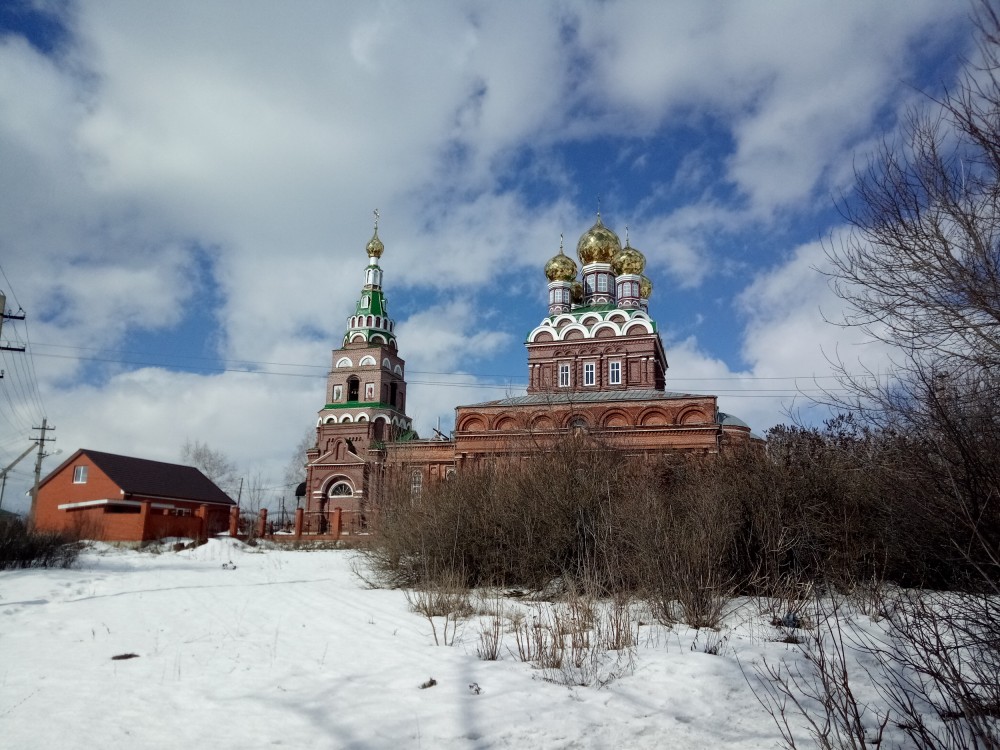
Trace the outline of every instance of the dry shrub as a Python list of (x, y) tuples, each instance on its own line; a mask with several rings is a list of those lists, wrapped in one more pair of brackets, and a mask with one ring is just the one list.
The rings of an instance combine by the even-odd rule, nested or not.
[(64, 534), (29, 531), (25, 524), (19, 518), (10, 520), (0, 519), (0, 569), (7, 569), (41, 567), (51, 567), (68, 568), (74, 564), (78, 556), (80, 547), (75, 538)]
[[(449, 646), (454, 644), (459, 621), (470, 616), (474, 611), (470, 601), (468, 590), (459, 576), (451, 573), (446, 573), (425, 582), (420, 588), (406, 590), (405, 595), (411, 611), (422, 615), (427, 619), (431, 627), (435, 644)], [(435, 618), (443, 619), (440, 637)]]

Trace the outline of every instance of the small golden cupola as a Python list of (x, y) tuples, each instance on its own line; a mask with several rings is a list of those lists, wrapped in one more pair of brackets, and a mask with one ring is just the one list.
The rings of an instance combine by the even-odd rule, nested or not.
[(373, 235), (366, 247), (368, 257), (374, 261), (377, 261), (383, 255), (384, 249), (384, 244), (378, 236), (378, 214), (376, 210), (375, 226)]
[(641, 295), (641, 282), (645, 265), (645, 258), (641, 252), (631, 246), (628, 237), (628, 227), (626, 227), (626, 241), (625, 246), (615, 257), (612, 261), (612, 268), (616, 277), (616, 287), (617, 307), (624, 309), (637, 309), (642, 306)]
[(570, 311), (572, 302), (572, 286), (576, 279), (577, 271), (576, 263), (570, 258), (564, 254), (562, 234), (560, 237), (560, 246), (559, 253), (548, 261), (545, 266), (544, 271), (548, 280), (549, 300), (549, 315), (555, 315)]
[(653, 285), (650, 279), (644, 275), (641, 275), (639, 288), (640, 302), (641, 309), (648, 310), (648, 302), (653, 290)]

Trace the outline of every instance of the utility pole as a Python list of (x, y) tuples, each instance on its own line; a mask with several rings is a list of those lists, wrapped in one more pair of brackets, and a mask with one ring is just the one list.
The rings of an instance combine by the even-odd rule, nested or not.
[(37, 499), (40, 481), (42, 461), (45, 456), (45, 443), (50, 442), (54, 442), (55, 438), (46, 438), (46, 432), (56, 430), (55, 426), (49, 425), (46, 418), (43, 418), (41, 427), (33, 427), (32, 429), (40, 432), (40, 436), (36, 438), (31, 438), (37, 441), (38, 449), (36, 459), (34, 474), (34, 483), (32, 491), (29, 519), (29, 527), (33, 527), (35, 518)]
[[(3, 292), (0, 292), (0, 335), (2, 335), (3, 325), (4, 320), (25, 320), (25, 313), (21, 309), (17, 314), (7, 312), (6, 305), (6, 298)], [(15, 346), (5, 345), (0, 338), (0, 350), (21, 352), (25, 351), (25, 347), (21, 346)], [(4, 376), (0, 371), (0, 379)]]
[(8, 473), (36, 447), (37, 443), (33, 443), (10, 464), (0, 472), (0, 508), (2, 508), (2, 503), (5, 486)]

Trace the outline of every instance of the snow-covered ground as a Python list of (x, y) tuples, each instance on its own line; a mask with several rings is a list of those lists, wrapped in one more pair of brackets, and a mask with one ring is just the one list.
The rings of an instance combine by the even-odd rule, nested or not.
[[(483, 618), (464, 620), (453, 646), (437, 646), (428, 621), (409, 610), (404, 591), (368, 589), (352, 572), (353, 552), (248, 548), (224, 539), (193, 549), (157, 553), (93, 548), (70, 570), (0, 571), (0, 746), (7, 748), (261, 748), (779, 748), (779, 731), (758, 702), (741, 669), (760, 659), (798, 658), (795, 647), (774, 640), (780, 634), (750, 605), (731, 617), (722, 633), (643, 624), (631, 669), (610, 656), (602, 676), (622, 673), (607, 684), (570, 687), (545, 679), (552, 676), (515, 658), (516, 646), (509, 634), (501, 661), (481, 661), (477, 655)], [(720, 647), (718, 656), (703, 650), (710, 638)]]

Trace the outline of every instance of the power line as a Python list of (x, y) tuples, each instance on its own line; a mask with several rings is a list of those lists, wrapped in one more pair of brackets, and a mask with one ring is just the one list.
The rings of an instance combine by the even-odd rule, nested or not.
[[(188, 355), (172, 355), (168, 358), (161, 357), (155, 361), (132, 360), (119, 357), (100, 357), (36, 352), (34, 356), (150, 367), (166, 367), (187, 372), (238, 373), (314, 378), (326, 378), (329, 367), (321, 365), (299, 363), (241, 360), (229, 360)], [(668, 378), (671, 383), (742, 382), (771, 381), (840, 381), (841, 375), (738, 376)], [(483, 378), (494, 378), (526, 383), (526, 376), (518, 375), (471, 373), (451, 371), (425, 371), (409, 369), (407, 374), (426, 375), (463, 376)], [(77, 346), (46, 344), (35, 344), (35, 348), (42, 347), (152, 357), (159, 356), (151, 353)], [(254, 368), (277, 367), (300, 368), (322, 371), (312, 373), (290, 372), (278, 372)], [(210, 367), (199, 367), (174, 363), (168, 359), (191, 360), (209, 363), (221, 363)], [(474, 387), (479, 384), (429, 381), (407, 381), (413, 383), (465, 386)], [(863, 374), (857, 377), (876, 378), (870, 374)], [(504, 387), (489, 385), (485, 387)]]

